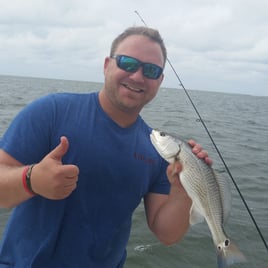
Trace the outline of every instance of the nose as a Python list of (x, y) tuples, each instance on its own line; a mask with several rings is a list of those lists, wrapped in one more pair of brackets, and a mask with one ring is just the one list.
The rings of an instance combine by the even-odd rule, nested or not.
[(143, 82), (144, 81), (144, 77), (142, 67), (141, 65), (136, 72), (132, 73), (130, 73), (129, 78), (130, 78), (135, 81), (139, 82)]

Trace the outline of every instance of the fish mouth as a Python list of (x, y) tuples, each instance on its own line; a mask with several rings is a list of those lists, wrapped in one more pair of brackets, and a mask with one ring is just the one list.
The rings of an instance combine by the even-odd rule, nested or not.
[(129, 90), (136, 93), (142, 93), (145, 91), (143, 89), (136, 87), (134, 87), (130, 85), (127, 83), (122, 83), (120, 84)]

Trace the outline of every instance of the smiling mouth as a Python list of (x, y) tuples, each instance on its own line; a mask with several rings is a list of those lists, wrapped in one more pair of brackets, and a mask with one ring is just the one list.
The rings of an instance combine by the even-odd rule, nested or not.
[(123, 86), (129, 90), (137, 93), (141, 93), (145, 91), (139, 88), (135, 88), (125, 83), (122, 83)]

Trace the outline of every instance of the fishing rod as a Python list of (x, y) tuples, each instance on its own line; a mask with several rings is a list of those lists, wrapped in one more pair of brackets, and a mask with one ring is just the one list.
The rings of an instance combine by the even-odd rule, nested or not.
[[(222, 162), (235, 187), (249, 214), (252, 220), (267, 251), (268, 251), (268, 246), (264, 237), (252, 213), (251, 212), (249, 207), (238, 186), (227, 165), (210, 132), (200, 114), (197, 108), (188, 92), (184, 86), (178, 74), (172, 64), (170, 60), (167, 58), (166, 60), (173, 71), (175, 75), (178, 80), (180, 85), (184, 91), (186, 95), (194, 109), (198, 117), (198, 121), (202, 124), (212, 143)], [(135, 12), (145, 26), (148, 27), (148, 26), (142, 17), (137, 10), (133, 11)]]

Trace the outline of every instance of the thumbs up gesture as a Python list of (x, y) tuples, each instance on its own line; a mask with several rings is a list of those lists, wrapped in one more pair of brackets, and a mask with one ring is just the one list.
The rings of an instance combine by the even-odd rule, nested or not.
[(69, 143), (67, 137), (61, 137), (59, 145), (42, 159), (39, 163), (35, 165), (32, 171), (31, 176), (31, 185), (34, 192), (40, 195), (49, 199), (63, 199), (69, 196), (75, 189), (77, 185), (79, 170), (78, 166), (72, 165), (64, 165), (62, 162), (62, 158), (67, 152), (69, 147)]

